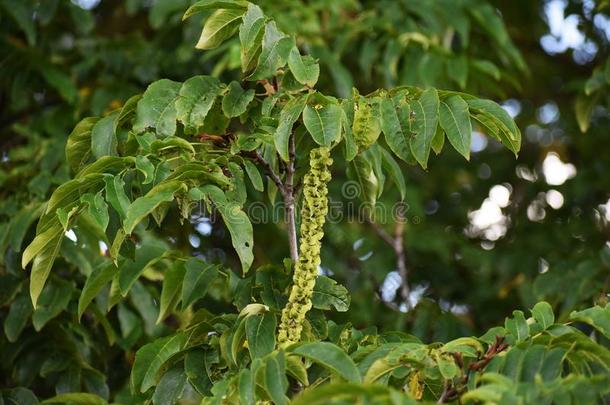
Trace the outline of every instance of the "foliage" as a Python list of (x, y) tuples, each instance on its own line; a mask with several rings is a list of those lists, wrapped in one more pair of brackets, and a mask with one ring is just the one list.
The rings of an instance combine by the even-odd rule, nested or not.
[[(444, 139), (466, 160), (470, 159), (473, 127), (518, 155), (522, 134), (508, 113), (492, 100), (430, 86), (504, 95), (503, 83), (520, 88), (514, 76), (528, 69), (491, 4), (477, 1), (431, 2), (417, 8), (409, 2), (379, 2), (368, 12), (349, 2), (323, 9), (325, 2), (289, 8), (284, 3), (268, 3), (271, 19), (264, 14), (266, 2), (199, 0), (185, 12), (186, 30), (193, 40), (201, 12), (207, 16), (196, 47), (204, 50), (203, 62), (212, 75), (202, 75), (189, 44), (172, 50), (162, 37), (179, 32), (177, 17), (188, 3), (155, 1), (148, 24), (160, 30), (158, 41), (145, 44), (131, 60), (126, 48), (117, 51), (105, 37), (95, 37), (96, 45), (79, 44), (65, 53), (66, 61), (80, 52), (96, 57), (75, 68), (60, 60), (57, 67), (44, 63), (25, 77), (2, 87), (11, 88), (9, 108), (23, 112), (18, 93), (31, 91), (18, 83), (53, 88), (60, 100), (55, 108), (15, 130), (26, 144), (10, 154), (12, 169), (3, 175), (3, 212), (9, 219), (4, 224), (1, 304), (6, 307), (0, 344), (8, 388), (2, 390), (2, 400), (19, 403), (373, 403), (466, 402), (476, 403), (593, 403), (604, 400), (608, 387), (610, 305), (583, 306), (598, 290), (550, 300), (563, 313), (558, 323), (551, 305), (530, 293), (523, 301), (532, 307), (530, 319), (516, 309), (502, 327), (493, 327), (479, 337), (422, 338), (398, 331), (357, 312), (372, 296), (370, 281), (347, 289), (319, 269), (321, 253), (340, 257), (349, 243), (333, 229), (362, 233), (348, 222), (325, 224), (327, 235), (320, 247), (325, 217), (332, 218), (332, 194), (343, 186), (332, 177), (357, 184), (362, 220), (387, 236), (382, 225), (377, 224), (376, 202), (406, 200), (413, 203), (419, 191), (412, 184), (406, 185), (407, 165), (430, 169), (425, 184), (433, 184), (436, 160), (430, 154), (450, 155)], [(18, 55), (56, 45), (37, 32), (65, 9), (83, 33), (92, 33), (91, 15), (73, 4), (1, 2), (31, 47), (6, 40), (1, 47)], [(212, 248), (193, 256), (184, 241), (184, 227), (219, 214), (228, 237), (213, 238), (231, 257), (218, 261)], [(260, 235), (251, 207), (277, 208), (285, 215), (289, 243), (278, 242), (278, 229)], [(584, 289), (602, 276), (604, 257), (580, 262), (575, 274)], [(438, 237), (423, 237), (414, 249), (438, 255), (438, 246), (464, 243), (437, 232)], [(168, 58), (129, 68), (165, 46), (186, 64), (176, 68)], [(21, 64), (35, 66), (34, 55), (8, 58), (3, 70), (23, 77)], [(85, 110), (98, 116), (82, 118), (65, 141), (65, 163), (60, 132)], [(95, 77), (100, 65), (108, 69), (90, 87), (76, 88), (71, 76)], [(483, 53), (471, 43), (478, 39), (495, 43), (494, 51)], [(141, 69), (170, 69), (172, 79), (151, 80), (160, 76)], [(428, 321), (430, 312), (423, 302), (414, 323)], [(349, 261), (336, 259), (339, 281), (347, 277), (341, 268)], [(470, 252), (467, 262), (494, 262)], [(436, 234), (435, 223), (425, 224), (421, 232)], [(31, 270), (27, 279), (17, 269), (19, 262)], [(130, 2), (126, 12), (137, 13), (139, 2)], [(485, 280), (470, 281), (485, 294)], [(10, 194), (27, 180), (28, 191)], [(296, 229), (300, 221), (300, 251), (296, 249)], [(286, 34), (301, 20), (299, 35)], [(577, 110), (576, 118), (584, 131), (588, 126)], [(34, 9), (38, 26), (25, 17)], [(563, 295), (560, 288), (549, 289), (549, 296)], [(403, 230), (404, 217), (391, 218)], [(497, 58), (505, 72), (486, 58)]]

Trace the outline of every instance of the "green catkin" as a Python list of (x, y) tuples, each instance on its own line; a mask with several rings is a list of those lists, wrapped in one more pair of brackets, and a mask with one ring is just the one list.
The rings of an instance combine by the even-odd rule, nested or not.
[(312, 307), (311, 299), (320, 262), (321, 240), (324, 234), (323, 227), (328, 210), (327, 185), (331, 177), (329, 168), (332, 163), (329, 147), (321, 147), (310, 151), (310, 171), (304, 176), (303, 193), (303, 200), (301, 212), (300, 241), (299, 257), (295, 265), (293, 277), (293, 282), (288, 302), (282, 311), (281, 321), (278, 333), (278, 342), (283, 345), (299, 342), (306, 314)]

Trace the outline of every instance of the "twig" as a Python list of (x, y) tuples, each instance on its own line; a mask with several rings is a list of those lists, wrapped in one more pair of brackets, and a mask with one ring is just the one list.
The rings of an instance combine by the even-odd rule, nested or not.
[(404, 302), (408, 304), (408, 300), (410, 291), (408, 281), (408, 269), (406, 263), (406, 255), (404, 247), (404, 232), (405, 218), (400, 212), (395, 225), (393, 236), (387, 232), (378, 224), (373, 221), (372, 218), (366, 218), (366, 220), (381, 239), (391, 246), (395, 253), (396, 259), (397, 270), (401, 278), (401, 297)]
[(262, 157), (258, 151), (249, 152), (243, 151), (239, 153), (244, 156), (252, 159), (262, 167), (265, 173), (275, 184), (283, 197), (285, 194), (285, 188), (279, 176), (275, 172), (269, 162), (268, 162)]
[(287, 219), (288, 236), (291, 258), (294, 264), (298, 259), (298, 245), (296, 229), (295, 201), (294, 184), (295, 163), (296, 157), (295, 136), (293, 132), (289, 139), (289, 160), (286, 166), (286, 180), (283, 194)]
[(404, 233), (405, 219), (402, 213), (400, 212), (396, 221), (394, 236), (394, 244), (393, 246), (396, 254), (397, 268), (402, 281), (401, 288), (401, 295), (404, 302), (408, 304), (409, 293), (410, 293), (408, 281), (408, 270), (406, 264), (406, 256), (404, 248), (404, 242), (403, 235)]

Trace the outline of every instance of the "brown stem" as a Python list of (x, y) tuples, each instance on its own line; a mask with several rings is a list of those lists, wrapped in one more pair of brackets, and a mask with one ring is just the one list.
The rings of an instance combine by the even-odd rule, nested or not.
[(396, 222), (393, 235), (388, 234), (380, 225), (374, 222), (371, 218), (367, 218), (367, 221), (382, 240), (392, 247), (395, 253), (397, 270), (401, 278), (401, 297), (404, 302), (408, 303), (409, 292), (408, 275), (408, 271), (406, 263), (406, 254), (404, 248), (404, 231), (405, 219), (401, 212), (396, 220)]
[(288, 237), (290, 249), (290, 253), (293, 263), (296, 263), (298, 256), (298, 246), (296, 226), (294, 180), (296, 150), (295, 143), (295, 136), (293, 132), (289, 139), (289, 160), (287, 164), (286, 171), (287, 171), (283, 197), (284, 197), (285, 207), (287, 219), (288, 233)]
[(404, 241), (403, 237), (404, 231), (405, 219), (403, 215), (400, 213), (396, 221), (394, 236), (394, 244), (393, 246), (395, 251), (397, 263), (397, 269), (402, 280), (401, 289), (401, 296), (404, 302), (408, 303), (409, 292), (408, 275), (408, 270), (406, 264), (406, 256), (404, 248)]
[(279, 176), (275, 172), (269, 162), (268, 162), (262, 157), (258, 151), (248, 152), (242, 151), (241, 154), (252, 159), (262, 167), (265, 173), (274, 183), (282, 195), (284, 196), (285, 192), (284, 186)]

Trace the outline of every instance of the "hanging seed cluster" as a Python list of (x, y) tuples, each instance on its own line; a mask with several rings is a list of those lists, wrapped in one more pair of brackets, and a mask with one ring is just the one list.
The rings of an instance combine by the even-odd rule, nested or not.
[(293, 282), (288, 302), (283, 310), (278, 335), (279, 344), (291, 344), (299, 341), (301, 334), (306, 313), (311, 309), (312, 305), (311, 299), (320, 262), (321, 240), (323, 236), (323, 227), (328, 210), (327, 185), (331, 177), (329, 168), (332, 163), (329, 147), (321, 147), (310, 151), (310, 170), (304, 177), (303, 193), (304, 197), (301, 212), (300, 242), (299, 257), (294, 269)]

